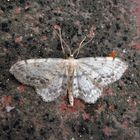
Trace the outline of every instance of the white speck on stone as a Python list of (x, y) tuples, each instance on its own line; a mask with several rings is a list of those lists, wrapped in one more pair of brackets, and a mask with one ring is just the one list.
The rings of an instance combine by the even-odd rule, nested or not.
[(9, 112), (15, 108), (16, 107), (6, 106), (5, 108), (7, 112)]
[(126, 53), (126, 49), (123, 49), (123, 53)]

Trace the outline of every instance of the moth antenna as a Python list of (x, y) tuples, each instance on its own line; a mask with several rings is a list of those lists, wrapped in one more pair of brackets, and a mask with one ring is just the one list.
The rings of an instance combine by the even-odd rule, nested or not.
[(86, 38), (86, 36), (85, 36), (80, 43), (78, 48), (74, 51), (73, 56), (77, 51), (76, 58), (78, 56), (79, 52), (82, 47), (82, 45)]
[(61, 29), (59, 31), (59, 35), (61, 46), (64, 56), (66, 54), (65, 51), (63, 44), (62, 38)]
[(69, 46), (67, 44), (63, 39), (62, 37), (61, 28), (58, 28), (58, 32), (59, 31), (58, 33), (54, 28), (55, 33), (57, 34), (60, 39), (61, 47), (64, 55), (66, 55), (65, 50), (63, 44), (63, 42), (66, 48), (67, 46), (69, 53), (70, 57), (72, 54), (71, 55), (71, 50)]
[(90, 42), (92, 41), (93, 37), (87, 41), (87, 42), (83, 44), (83, 43), (86, 39), (88, 37), (85, 36), (80, 43), (78, 48), (74, 51), (73, 55), (75, 55), (75, 53), (77, 53), (76, 56), (77, 57), (80, 51), (80, 49), (81, 49), (85, 46)]

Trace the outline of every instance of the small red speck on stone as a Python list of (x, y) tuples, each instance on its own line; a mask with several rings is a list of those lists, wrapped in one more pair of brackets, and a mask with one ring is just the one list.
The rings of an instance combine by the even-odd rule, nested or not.
[(133, 49), (134, 48), (138, 50), (140, 50), (140, 44), (135, 44), (137, 45), (133, 45)]
[(2, 97), (2, 104), (4, 107), (9, 106), (11, 105), (12, 101), (12, 97), (10, 95), (6, 95)]
[(127, 101), (130, 107), (135, 108), (137, 104), (137, 103), (134, 99), (130, 98), (127, 100)]
[(26, 86), (25, 85), (21, 85), (16, 88), (21, 92), (24, 92), (26, 90)]
[(110, 58), (111, 56), (114, 60), (117, 55), (117, 51), (114, 51), (114, 50), (109, 54)]
[(15, 43), (16, 43), (20, 44), (23, 38), (24, 37), (20, 36), (15, 38)]
[(104, 134), (104, 135), (108, 136), (112, 136), (115, 131), (116, 133), (116, 130), (111, 127), (105, 126), (102, 130)]
[(112, 112), (116, 111), (115, 106), (114, 105), (110, 105), (109, 108)]
[(103, 98), (105, 96), (113, 96), (114, 94), (111, 88), (104, 88), (103, 95), (102, 93)]
[(44, 36), (41, 37), (41, 41), (45, 41), (49, 38), (48, 37), (44, 35)]
[(90, 120), (91, 118), (90, 114), (85, 112), (82, 114), (83, 119), (86, 120)]
[(18, 6), (15, 10), (15, 14), (20, 14), (21, 12), (21, 8), (19, 7)]
[(129, 124), (127, 120), (125, 120), (121, 125), (122, 128), (124, 129), (128, 129), (129, 128)]

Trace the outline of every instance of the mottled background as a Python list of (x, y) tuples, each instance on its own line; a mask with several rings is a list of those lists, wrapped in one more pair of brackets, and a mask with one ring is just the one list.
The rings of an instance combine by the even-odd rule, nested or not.
[[(0, 0), (0, 140), (129, 140), (140, 140), (140, 37), (140, 1), (138, 0)], [(125, 61), (127, 61), (129, 65), (128, 69), (120, 80), (105, 88), (102, 97), (94, 104), (87, 104), (80, 100), (76, 99), (74, 107), (69, 107), (67, 97), (59, 97), (56, 101), (49, 103), (45, 103), (35, 92), (33, 88), (23, 85), (16, 80), (9, 72), (10, 66), (19, 60), (33, 58), (64, 57), (61, 48), (59, 39), (54, 32), (53, 27), (58, 24), (62, 29), (62, 34), (63, 38), (71, 48), (72, 50), (76, 48), (84, 36), (86, 35), (94, 29), (95, 31), (95, 38), (85, 48), (80, 51), (79, 57), (85, 57), (90, 56), (94, 57), (99, 56), (109, 56), (112, 51), (119, 57)]]

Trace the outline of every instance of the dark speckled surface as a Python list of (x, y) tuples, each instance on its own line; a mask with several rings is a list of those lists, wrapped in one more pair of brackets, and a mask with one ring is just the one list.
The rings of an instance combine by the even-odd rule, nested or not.
[[(140, 5), (139, 0), (86, 0), (70, 0), (66, 1), (60, 0), (8, 0), (0, 0), (0, 140), (127, 140), (140, 140), (140, 57), (139, 28), (140, 24), (139, 9)], [(67, 97), (61, 97), (50, 103), (45, 103), (35, 92), (33, 88), (20, 84), (9, 72), (10, 66), (19, 60), (34, 58), (46, 58), (51, 57), (60, 58), (64, 58), (62, 51), (60, 47), (60, 42), (58, 38), (54, 33), (52, 27), (55, 25), (60, 25), (62, 29), (62, 35), (65, 41), (70, 45), (71, 49), (75, 49), (85, 35), (95, 28), (95, 38), (85, 48), (80, 51), (79, 57), (85, 57), (90, 56), (94, 57), (99, 56), (107, 56), (113, 51), (117, 51), (117, 56), (125, 60), (129, 63), (129, 68), (120, 80), (105, 88), (102, 97), (94, 104), (85, 104), (82, 100), (75, 99), (75, 103), (74, 107), (69, 107)]]

